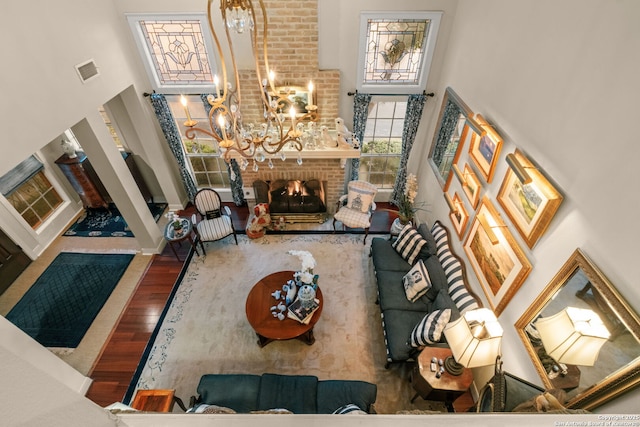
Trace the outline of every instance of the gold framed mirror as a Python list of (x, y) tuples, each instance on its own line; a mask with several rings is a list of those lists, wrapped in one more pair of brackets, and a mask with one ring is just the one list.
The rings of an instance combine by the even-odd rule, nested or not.
[(471, 140), (474, 134), (482, 135), (482, 131), (473, 118), (473, 112), (451, 87), (447, 87), (444, 95), (436, 129), (428, 157), (429, 162), (443, 190), (447, 191), (453, 176), (452, 166), (457, 162), (466, 140)]
[[(572, 255), (537, 298), (514, 325), (547, 389), (557, 388), (566, 390), (568, 400), (566, 405), (570, 408), (590, 410), (610, 400), (640, 383), (640, 318), (628, 304), (604, 275), (579, 248)], [(545, 338), (541, 328), (536, 328), (536, 322), (543, 318), (547, 319), (565, 310), (568, 306), (596, 313), (608, 332), (608, 338), (603, 339), (600, 349), (591, 350), (595, 359), (592, 366), (572, 365), (556, 356), (560, 363), (546, 353), (556, 354), (547, 340), (543, 345)], [(552, 336), (557, 337), (559, 333), (556, 328)]]

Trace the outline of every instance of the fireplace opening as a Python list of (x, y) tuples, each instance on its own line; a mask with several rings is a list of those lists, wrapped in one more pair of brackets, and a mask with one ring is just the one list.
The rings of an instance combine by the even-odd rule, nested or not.
[(271, 216), (285, 216), (286, 220), (290, 222), (316, 221), (323, 222), (326, 218), (325, 182), (314, 179), (305, 181), (299, 180), (287, 180), (282, 179), (271, 181), (256, 180), (253, 184), (256, 199), (256, 203), (268, 203)]

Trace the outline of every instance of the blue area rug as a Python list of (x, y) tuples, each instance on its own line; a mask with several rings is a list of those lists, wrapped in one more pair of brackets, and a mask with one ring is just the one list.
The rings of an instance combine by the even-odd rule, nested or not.
[(134, 256), (133, 254), (101, 254), (61, 252), (8, 314), (6, 318), (45, 347), (76, 348), (88, 329), (118, 283)]
[[(94, 237), (134, 237), (127, 224), (117, 208), (114, 204), (110, 204), (109, 209), (86, 209), (85, 215), (79, 218), (63, 235), (67, 236)], [(167, 206), (167, 203), (149, 203), (148, 206), (156, 222), (157, 222)]]

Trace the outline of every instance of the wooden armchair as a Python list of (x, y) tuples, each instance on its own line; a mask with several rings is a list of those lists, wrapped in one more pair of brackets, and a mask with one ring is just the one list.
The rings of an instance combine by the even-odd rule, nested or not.
[(198, 213), (193, 215), (192, 219), (203, 253), (206, 253), (203, 242), (216, 241), (233, 234), (237, 246), (237, 237), (231, 216), (231, 211), (227, 206), (223, 206), (219, 195), (216, 191), (210, 188), (206, 188), (198, 191), (194, 198), (194, 204)]

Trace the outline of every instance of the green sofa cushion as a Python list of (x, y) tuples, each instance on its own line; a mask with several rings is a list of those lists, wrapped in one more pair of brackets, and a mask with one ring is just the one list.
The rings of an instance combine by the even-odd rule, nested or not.
[(436, 255), (437, 251), (436, 241), (430, 229), (427, 227), (426, 223), (422, 223), (417, 229), (421, 236), (428, 242), (424, 246), (421, 251), (421, 257), (426, 258), (427, 256)]
[(416, 325), (424, 318), (426, 312), (411, 311), (390, 309), (383, 312), (383, 322), (388, 358), (392, 361), (405, 361), (412, 358), (416, 352), (416, 349), (411, 347), (409, 342), (411, 333)]
[(211, 404), (230, 408), (239, 413), (248, 413), (257, 408), (258, 392), (260, 388), (261, 378), (259, 375), (240, 374), (208, 374), (201, 377), (197, 390), (202, 403)]
[(318, 378), (314, 376), (295, 375), (295, 376), (272, 374), (263, 374), (258, 397), (258, 410), (266, 410), (280, 408), (285, 408), (296, 414), (312, 414), (317, 412), (317, 394)]
[(449, 295), (446, 290), (440, 290), (437, 296), (432, 305), (432, 310), (438, 310), (451, 309), (451, 313), (450, 322), (457, 320), (461, 315), (457, 307), (454, 302)]
[(391, 270), (376, 270), (376, 279), (378, 284), (379, 302), (382, 311), (390, 309), (430, 312), (432, 310), (431, 301), (434, 301), (440, 290), (447, 292), (448, 287), (446, 277), (443, 269), (436, 256), (422, 260), (429, 273), (430, 280), (432, 285), (425, 295), (413, 303), (408, 300), (404, 289), (402, 285), (402, 279), (406, 272)]
[(325, 380), (318, 383), (317, 404), (317, 413), (322, 414), (331, 414), (338, 409), (349, 404), (354, 404), (364, 411), (369, 412), (371, 404), (375, 403), (377, 395), (377, 385), (363, 381), (345, 380)]
[(380, 237), (373, 237), (371, 247), (372, 260), (375, 267), (376, 271), (400, 271), (406, 273), (411, 269), (411, 265), (406, 261), (402, 257), (392, 246), (390, 241), (388, 239)]
[(382, 311), (390, 309), (425, 312), (429, 311), (431, 307), (431, 302), (425, 294), (413, 303), (408, 300), (402, 284), (402, 278), (407, 273), (396, 271), (387, 271), (381, 270), (376, 273), (376, 279), (378, 283), (379, 303)]

